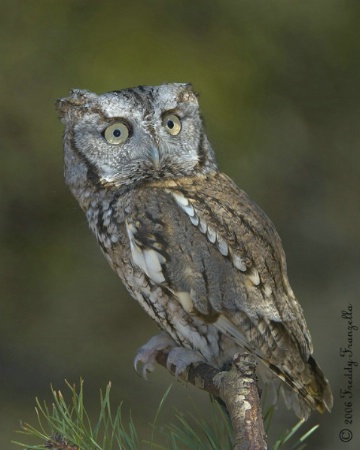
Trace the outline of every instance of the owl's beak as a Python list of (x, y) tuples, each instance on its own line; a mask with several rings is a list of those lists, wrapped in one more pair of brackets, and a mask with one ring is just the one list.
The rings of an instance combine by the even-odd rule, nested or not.
[(159, 149), (155, 147), (151, 147), (149, 150), (149, 158), (153, 164), (155, 169), (158, 169), (160, 164), (160, 156)]

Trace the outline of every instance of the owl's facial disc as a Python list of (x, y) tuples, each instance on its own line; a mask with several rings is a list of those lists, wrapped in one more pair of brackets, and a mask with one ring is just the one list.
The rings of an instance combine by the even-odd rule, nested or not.
[(70, 97), (57, 100), (57, 107), (63, 121), (66, 125), (65, 142), (65, 162), (68, 184), (79, 184), (79, 177), (75, 177), (74, 160), (78, 163), (79, 171), (90, 171), (93, 175), (87, 178), (99, 184), (119, 186), (148, 181), (153, 179), (176, 178), (192, 175), (194, 170), (217, 170), (213, 152), (204, 132), (197, 97), (190, 85), (173, 83), (159, 86), (141, 86), (120, 91), (114, 91), (99, 95), (83, 90), (73, 90)]

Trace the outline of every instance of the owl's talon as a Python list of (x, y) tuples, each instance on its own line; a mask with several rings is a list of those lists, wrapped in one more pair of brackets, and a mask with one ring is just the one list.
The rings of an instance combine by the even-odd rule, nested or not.
[(175, 347), (169, 352), (166, 364), (167, 368), (170, 372), (174, 372), (171, 369), (173, 365), (175, 368), (174, 376), (177, 378), (183, 373), (184, 373), (188, 366), (194, 363), (204, 362), (205, 360), (199, 353), (193, 350), (187, 348), (179, 347)]
[(156, 356), (159, 351), (169, 350), (177, 345), (170, 336), (166, 333), (163, 332), (153, 337), (143, 346), (139, 350), (134, 359), (134, 367), (136, 372), (139, 373), (138, 366), (141, 362), (143, 366), (141, 372), (141, 376), (147, 381), (147, 374), (153, 372), (155, 369)]
[[(148, 381), (147, 374), (152, 372), (155, 370), (155, 366), (152, 361), (147, 362), (143, 362), (142, 357), (140, 354), (140, 350), (139, 352), (134, 359), (134, 367), (136, 372), (142, 376), (147, 382), (147, 379)], [(140, 370), (139, 372), (138, 368), (140, 361), (143, 365), (141, 372)]]

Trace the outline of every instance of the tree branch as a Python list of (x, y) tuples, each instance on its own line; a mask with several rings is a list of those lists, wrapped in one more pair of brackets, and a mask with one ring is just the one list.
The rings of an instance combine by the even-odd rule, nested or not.
[[(188, 382), (199, 388), (208, 392), (222, 401), (225, 405), (228, 411), (232, 424), (234, 432), (234, 450), (267, 450), (266, 437), (262, 417), (262, 412), (257, 384), (255, 371), (257, 363), (253, 355), (246, 353), (234, 355), (230, 371), (221, 371), (205, 363), (196, 363), (189, 366), (178, 377), (178, 381)], [(157, 354), (156, 361), (165, 367), (168, 354), (162, 351)], [(172, 366), (169, 371), (174, 375), (176, 370)]]

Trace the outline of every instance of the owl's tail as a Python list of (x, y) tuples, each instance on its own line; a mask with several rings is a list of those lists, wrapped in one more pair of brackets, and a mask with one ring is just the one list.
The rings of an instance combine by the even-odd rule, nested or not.
[(283, 379), (286, 383), (282, 383), (281, 390), (287, 407), (293, 409), (296, 415), (302, 419), (306, 419), (309, 417), (311, 410), (316, 410), (321, 413), (327, 411), (331, 411), (333, 404), (333, 397), (330, 386), (328, 381), (314, 359), (310, 356), (307, 364), (306, 375), (303, 379), (303, 385), (299, 386), (299, 384), (290, 379), (286, 375)]
[(308, 391), (312, 398), (315, 403), (315, 409), (321, 413), (326, 411), (330, 412), (332, 408), (333, 404), (333, 397), (330, 386), (328, 381), (314, 359), (313, 359), (311, 355), (308, 361), (308, 366), (310, 367), (313, 377), (312, 381), (306, 386), (306, 390)]

